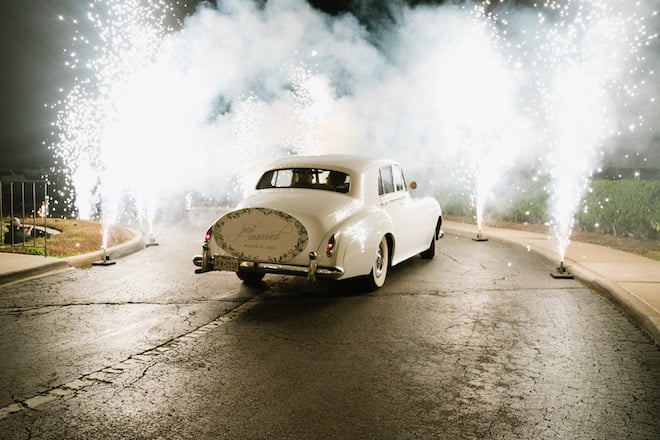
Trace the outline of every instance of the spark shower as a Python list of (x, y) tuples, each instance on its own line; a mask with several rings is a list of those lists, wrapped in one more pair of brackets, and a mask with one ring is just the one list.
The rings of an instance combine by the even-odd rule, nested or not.
[(352, 14), (324, 15), (301, 0), (273, 0), (265, 2), (230, 0), (202, 5), (183, 19), (177, 19), (175, 5), (165, 0), (91, 0), (83, 17), (59, 17), (73, 36), (63, 55), (76, 83), (52, 106), (56, 118), (51, 150), (73, 181), (80, 216), (91, 216), (93, 207), (102, 206), (103, 223), (108, 226), (121, 212), (128, 193), (151, 223), (156, 206), (174, 194), (180, 204), (183, 189), (222, 193), (230, 186), (249, 192), (256, 171), (267, 162), (285, 154), (360, 153), (388, 156), (401, 161), (415, 178), (428, 181), (440, 199), (447, 185), (462, 185), (474, 199), (476, 224), (480, 231), (486, 210), (499, 203), (500, 189), (515, 174), (546, 181), (552, 218), (548, 220), (561, 261), (570, 239), (574, 215), (605, 152), (627, 142), (642, 142), (656, 134), (649, 115), (656, 115), (658, 3), (648, 0), (625, 2), (617, 0), (542, 0), (530, 6), (514, 6), (514, 2), (463, 2), (459, 4), (392, 7), (392, 23), (382, 27), (366, 26)]

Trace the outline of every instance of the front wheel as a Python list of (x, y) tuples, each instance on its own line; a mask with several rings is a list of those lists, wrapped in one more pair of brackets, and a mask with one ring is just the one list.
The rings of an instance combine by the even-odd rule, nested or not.
[(435, 235), (434, 235), (431, 240), (431, 241), (430, 245), (428, 249), (420, 253), (421, 258), (424, 259), (433, 259), (435, 255)]
[(367, 287), (370, 292), (376, 290), (384, 285), (387, 275), (389, 267), (389, 248), (387, 240), (384, 236), (378, 246), (370, 274), (367, 277)]

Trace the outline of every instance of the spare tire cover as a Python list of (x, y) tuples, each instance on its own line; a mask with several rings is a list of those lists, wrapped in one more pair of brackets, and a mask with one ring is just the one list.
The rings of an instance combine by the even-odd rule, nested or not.
[(294, 217), (281, 211), (265, 208), (246, 208), (227, 213), (214, 224), (213, 231), (213, 238), (217, 245), (227, 253), (241, 260), (280, 263), (288, 262), (305, 250), (308, 240), (308, 233), (303, 224)]

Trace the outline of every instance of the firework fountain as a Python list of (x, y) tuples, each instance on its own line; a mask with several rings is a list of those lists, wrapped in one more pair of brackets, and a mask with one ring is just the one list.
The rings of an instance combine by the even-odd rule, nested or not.
[(644, 54), (657, 38), (658, 15), (649, 2), (566, 0), (515, 8), (506, 3), (466, 2), (460, 5), (395, 9), (393, 26), (368, 32), (351, 14), (330, 17), (316, 11), (302, 0), (275, 0), (264, 3), (230, 0), (200, 7), (180, 21), (173, 6), (165, 0), (93, 0), (84, 19), (62, 18), (73, 31), (72, 47), (65, 52), (77, 82), (56, 105), (58, 136), (51, 148), (71, 175), (81, 216), (100, 211), (106, 238), (108, 226), (125, 211), (122, 194), (130, 193), (147, 220), (149, 234), (153, 236), (154, 215), (163, 205), (183, 203), (182, 187), (220, 193), (228, 182), (238, 182), (246, 192), (264, 163), (286, 154), (348, 152), (383, 155), (399, 159), (414, 176), (428, 175), (434, 186), (428, 190), (440, 194), (449, 176), (466, 183), (474, 201), (479, 237), (489, 207), (501, 203), (500, 195), (511, 176), (524, 172), (547, 179), (551, 229), (562, 271), (573, 226), (574, 215), (604, 152), (629, 131), (652, 133), (644, 115), (634, 112), (645, 83), (653, 83), (654, 61)]
[(552, 275), (557, 278), (570, 277), (564, 265), (566, 253), (574, 224), (574, 216), (584, 195), (588, 189), (592, 174), (600, 165), (602, 155), (624, 127), (630, 125), (624, 118), (634, 118), (640, 126), (646, 125), (643, 116), (621, 111), (635, 99), (635, 84), (654, 72), (642, 72), (644, 58), (639, 54), (657, 35), (651, 34), (645, 23), (647, 16), (655, 16), (657, 12), (650, 13), (640, 1), (633, 6), (619, 2), (597, 1), (568, 1), (554, 3), (545, 16), (539, 16), (539, 27), (527, 42), (530, 52), (534, 54), (527, 62), (533, 90), (528, 95), (539, 110), (537, 125), (543, 128), (542, 142), (546, 145), (545, 170), (550, 176), (550, 197), (551, 227), (556, 240), (560, 265)]

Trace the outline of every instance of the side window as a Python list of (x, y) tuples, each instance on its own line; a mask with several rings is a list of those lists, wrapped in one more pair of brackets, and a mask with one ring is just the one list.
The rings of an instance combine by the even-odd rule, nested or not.
[(394, 180), (391, 166), (388, 165), (380, 168), (379, 173), (379, 195), (388, 194), (394, 192)]
[(397, 165), (393, 165), (392, 167), (393, 171), (395, 190), (398, 191), (402, 191), (406, 190), (406, 186), (405, 181), (401, 167)]

